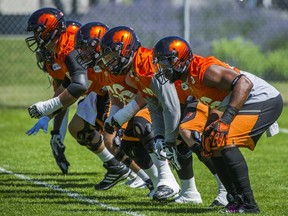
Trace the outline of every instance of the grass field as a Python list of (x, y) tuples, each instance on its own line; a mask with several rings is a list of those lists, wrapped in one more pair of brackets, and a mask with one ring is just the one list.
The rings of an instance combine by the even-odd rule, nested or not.
[[(194, 164), (196, 183), (203, 200), (202, 205), (168, 203), (164, 204), (153, 201), (146, 196), (148, 189), (132, 189), (120, 183), (110, 190), (106, 191), (94, 191), (94, 185), (102, 179), (105, 171), (100, 160), (73, 140), (68, 133), (66, 137), (66, 155), (71, 164), (68, 175), (62, 175), (53, 158), (49, 143), (50, 136), (41, 132), (36, 136), (28, 137), (25, 133), (37, 120), (30, 119), (26, 110), (16, 109), (1, 109), (0, 136), (1, 140), (0, 163), (0, 215), (7, 216), (19, 215), (23, 216), (40, 215), (139, 215), (161, 216), (166, 215), (221, 215), (219, 209), (207, 208), (217, 193), (217, 187), (214, 179), (208, 171), (195, 157)], [(288, 188), (287, 163), (288, 148), (287, 143), (287, 130), (286, 133), (281, 133), (269, 139), (263, 136), (254, 152), (243, 149), (249, 166), (252, 187), (261, 210), (261, 215), (274, 216), (287, 215), (288, 204), (287, 200)], [(280, 128), (288, 129), (288, 109), (286, 106), (279, 120)], [(69, 113), (73, 114), (74, 109)]]

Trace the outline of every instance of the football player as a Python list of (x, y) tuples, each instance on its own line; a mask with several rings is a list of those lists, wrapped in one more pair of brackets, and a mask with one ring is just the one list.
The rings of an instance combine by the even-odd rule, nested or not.
[[(211, 157), (218, 174), (228, 193), (227, 198), (229, 202), (224, 211), (227, 213), (259, 213), (260, 211), (254, 197), (250, 182), (247, 163), (239, 148), (244, 147), (253, 151), (262, 134), (270, 128), (281, 114), (283, 107), (283, 101), (279, 92), (272, 86), (260, 78), (246, 71), (242, 71), (223, 62), (212, 56), (204, 57), (192, 53), (191, 47), (185, 39), (177, 36), (168, 36), (159, 40), (154, 47), (153, 57), (157, 71), (155, 76), (161, 85), (165, 85), (165, 83), (173, 83), (180, 79), (190, 90), (192, 95), (201, 102), (209, 106), (209, 114), (205, 129), (203, 133), (201, 142), (207, 156)], [(189, 139), (190, 134), (182, 131), (182, 136), (189, 135), (184, 139)]]
[[(66, 158), (64, 153), (66, 147), (64, 144), (64, 139), (66, 134), (68, 121), (69, 108), (58, 114), (57, 118), (54, 118), (53, 130), (51, 132), (51, 136), (50, 143), (52, 150), (52, 152), (57, 164), (61, 170), (63, 174), (67, 174), (70, 165)], [(49, 74), (52, 79), (54, 93), (63, 81), (66, 73), (65, 68), (61, 67), (61, 64), (58, 59), (56, 54), (48, 50), (44, 47), (39, 47), (35, 53), (38, 67), (44, 72)], [(73, 40), (76, 33), (82, 24), (79, 21), (70, 20), (65, 22), (66, 26), (65, 33)], [(48, 123), (51, 118), (45, 116), (41, 119), (41, 123), (46, 126), (44, 132), (47, 132)], [(38, 125), (36, 125), (26, 132), (27, 135), (36, 134), (39, 130)]]

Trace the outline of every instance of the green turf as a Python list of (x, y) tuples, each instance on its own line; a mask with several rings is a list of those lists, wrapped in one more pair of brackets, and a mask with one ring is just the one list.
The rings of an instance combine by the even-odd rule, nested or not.
[[(221, 215), (218, 209), (212, 209), (207, 207), (213, 200), (217, 193), (217, 187), (213, 177), (195, 156), (194, 165), (196, 183), (203, 200), (203, 205), (181, 204), (170, 203), (161, 204), (146, 197), (148, 189), (132, 189), (120, 183), (110, 190), (106, 191), (94, 191), (94, 184), (101, 180), (105, 172), (99, 159), (77, 143), (68, 134), (65, 140), (67, 158), (71, 164), (68, 175), (63, 176), (54, 161), (49, 144), (50, 135), (41, 132), (36, 136), (29, 137), (24, 133), (37, 121), (29, 118), (26, 109), (1, 109), (0, 134), (0, 171), (0, 215), (7, 216), (19, 215), (23, 216), (40, 215), (119, 215), (149, 215), (153, 216), (176, 215)], [(261, 215), (274, 216), (287, 215), (288, 204), (287, 199), (288, 190), (287, 159), (288, 151), (287, 140), (287, 134), (281, 133), (276, 136), (268, 139), (263, 135), (254, 152), (243, 150), (248, 163), (251, 181), (255, 196), (261, 210)], [(278, 122), (281, 128), (288, 128), (288, 109), (287, 106)], [(114, 211), (108, 208), (113, 207)], [(73, 114), (74, 108), (70, 113)]]

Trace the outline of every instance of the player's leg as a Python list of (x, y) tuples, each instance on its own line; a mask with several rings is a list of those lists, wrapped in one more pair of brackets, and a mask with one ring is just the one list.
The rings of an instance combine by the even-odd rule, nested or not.
[[(131, 119), (128, 123), (126, 128), (124, 134), (121, 144), (121, 151), (127, 155), (136, 162), (136, 164), (142, 169), (137, 172), (138, 177), (141, 171), (141, 178), (146, 184), (150, 191), (157, 187), (158, 179), (158, 171), (156, 167), (153, 163), (146, 149), (146, 147), (151, 140), (151, 138), (153, 142), (153, 136), (151, 132), (151, 125), (149, 121), (142, 117), (136, 116)], [(146, 176), (145, 178), (144, 173)]]
[(181, 192), (178, 197), (176, 197), (174, 201), (178, 203), (188, 203), (188, 202), (197, 204), (202, 203), (202, 199), (200, 194), (197, 189), (195, 181), (193, 169), (193, 165), (192, 152), (190, 148), (182, 141), (181, 143), (177, 145), (178, 160), (181, 166), (181, 169), (176, 171), (180, 180), (181, 186)]
[(69, 131), (72, 136), (76, 139), (79, 144), (84, 146), (96, 155), (103, 161), (103, 165), (107, 172), (101, 182), (95, 186), (96, 189), (101, 190), (106, 190), (114, 186), (118, 182), (128, 177), (131, 171), (122, 163), (116, 160), (114, 156), (109, 152), (105, 146), (104, 141), (103, 135), (98, 132), (95, 128), (95, 123), (98, 115), (97, 108), (97, 100), (99, 96), (93, 92), (90, 92), (85, 98), (84, 100), (79, 103), (77, 109), (76, 113), (73, 117), (69, 125)]
[[(208, 107), (194, 100), (187, 102), (186, 110), (182, 113), (184, 117), (181, 123), (179, 131), (184, 141), (184, 146), (187, 148), (186, 153), (191, 151), (196, 154), (198, 158), (208, 169), (212, 174), (217, 182), (218, 188), (218, 193), (216, 197), (212, 202), (211, 206), (224, 206), (228, 203), (226, 198), (227, 192), (225, 188), (219, 178), (217, 172), (211, 159), (203, 157), (201, 153), (202, 152), (201, 139), (201, 133), (204, 129), (207, 120), (208, 114)], [(193, 168), (189, 171), (193, 173)], [(184, 149), (181, 151), (185, 153)], [(193, 189), (196, 190), (198, 189)]]
[[(155, 154), (153, 150), (153, 145), (154, 135), (152, 131), (151, 124), (151, 118), (149, 112), (147, 108), (141, 110), (136, 114), (134, 122), (135, 134), (140, 137), (140, 141), (144, 146), (146, 150), (149, 154), (152, 160), (158, 171), (158, 181), (157, 185), (156, 190), (153, 196), (153, 199), (158, 200), (164, 200), (175, 196), (179, 193), (180, 189), (179, 185), (169, 165), (168, 160), (163, 161), (158, 159)], [(154, 169), (155, 171), (155, 166)]]
[[(212, 146), (212, 153), (214, 157), (219, 155), (223, 157), (224, 165), (225, 165), (235, 187), (237, 194), (231, 197), (230, 204), (233, 204), (227, 206), (226, 213), (230, 213), (234, 212), (241, 213), (259, 213), (259, 209), (254, 197), (252, 188), (250, 182), (248, 168), (247, 164), (243, 155), (239, 149), (239, 147), (246, 147), (253, 151), (262, 134), (276, 121), (282, 112), (283, 102), (281, 97), (277, 97), (268, 101), (252, 104), (244, 105), (231, 124), (224, 147), (216, 146)], [(250, 111), (252, 110), (256, 111), (253, 113)], [(223, 167), (219, 167), (218, 169), (223, 169)]]

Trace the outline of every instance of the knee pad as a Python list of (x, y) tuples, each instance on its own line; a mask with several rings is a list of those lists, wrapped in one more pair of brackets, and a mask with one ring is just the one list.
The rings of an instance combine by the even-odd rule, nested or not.
[(77, 133), (77, 142), (81, 145), (86, 146), (90, 144), (92, 140), (95, 133), (94, 129), (92, 125), (85, 121), (84, 122), (84, 128), (80, 131)]
[(103, 135), (100, 135), (99, 141), (95, 143), (90, 142), (90, 143), (85, 146), (90, 150), (94, 152), (98, 150), (104, 140), (104, 139)]
[(141, 117), (136, 116), (134, 119), (133, 125), (134, 131), (133, 129), (134, 136), (140, 139), (140, 141), (146, 150), (147, 151), (150, 153), (154, 152), (153, 151), (153, 146), (154, 134), (152, 130), (152, 126), (150, 122), (149, 122), (145, 119)]

